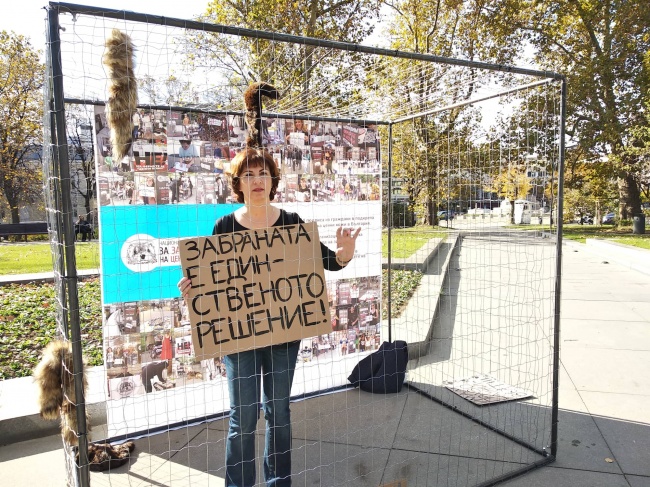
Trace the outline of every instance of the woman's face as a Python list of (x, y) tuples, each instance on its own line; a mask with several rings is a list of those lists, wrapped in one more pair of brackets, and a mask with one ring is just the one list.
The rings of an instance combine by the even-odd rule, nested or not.
[(272, 181), (271, 172), (264, 166), (249, 167), (244, 168), (239, 177), (240, 181), (240, 189), (244, 196), (244, 200), (246, 203), (262, 205), (270, 202), (270, 193), (272, 186)]
[(302, 131), (303, 127), (303, 123), (302, 120), (296, 120), (294, 123), (295, 131)]

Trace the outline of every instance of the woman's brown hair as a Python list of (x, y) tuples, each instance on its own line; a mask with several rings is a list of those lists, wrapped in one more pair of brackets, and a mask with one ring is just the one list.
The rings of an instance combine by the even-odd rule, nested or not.
[(240, 176), (246, 169), (254, 167), (262, 167), (266, 169), (271, 173), (272, 183), (271, 189), (269, 195), (271, 202), (274, 198), (278, 187), (280, 177), (280, 173), (275, 161), (270, 153), (264, 149), (246, 148), (237, 154), (233, 159), (231, 163), (231, 170), (230, 185), (233, 192), (236, 196), (237, 202), (241, 203), (245, 203), (243, 193), (240, 188)]

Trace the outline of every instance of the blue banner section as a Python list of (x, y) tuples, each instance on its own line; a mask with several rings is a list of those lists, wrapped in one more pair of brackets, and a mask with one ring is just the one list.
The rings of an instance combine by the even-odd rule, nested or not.
[(236, 210), (241, 204), (207, 205), (197, 205), (105, 206), (100, 210), (102, 279), (104, 304), (176, 298), (180, 296), (176, 285), (181, 276), (181, 270), (176, 243), (178, 239), (189, 237), (211, 235), (214, 224), (217, 219)]

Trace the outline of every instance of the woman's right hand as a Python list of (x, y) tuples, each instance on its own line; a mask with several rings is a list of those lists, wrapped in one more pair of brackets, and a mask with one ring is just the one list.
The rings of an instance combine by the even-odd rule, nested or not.
[(180, 279), (180, 280), (177, 284), (177, 286), (182, 295), (183, 299), (187, 301), (187, 297), (190, 289), (192, 285), (192, 283), (190, 279), (186, 277), (184, 277)]

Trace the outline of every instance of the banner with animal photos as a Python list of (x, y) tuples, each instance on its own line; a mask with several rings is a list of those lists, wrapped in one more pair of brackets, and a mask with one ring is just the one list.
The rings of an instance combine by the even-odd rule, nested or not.
[[(138, 432), (171, 423), (220, 413), (229, 409), (225, 370), (221, 357), (200, 360), (194, 349), (189, 311), (175, 286), (182, 275), (178, 239), (210, 236), (216, 220), (240, 207), (229, 187), (230, 160), (243, 148), (246, 135), (243, 117), (141, 109), (133, 117), (133, 145), (131, 153), (121, 161), (111, 159), (110, 133), (102, 107), (96, 107), (95, 118), (98, 212), (100, 243), (108, 429), (109, 437)], [(297, 213), (306, 221), (317, 222), (321, 242), (335, 249), (337, 226), (362, 227), (353, 262), (341, 272), (325, 272), (329, 333), (302, 339), (292, 396), (343, 385), (360, 356), (380, 346), (381, 274), (381, 220), (379, 144), (374, 127), (362, 127), (339, 123), (272, 119), (263, 121), (263, 138), (282, 174), (274, 204)]]

